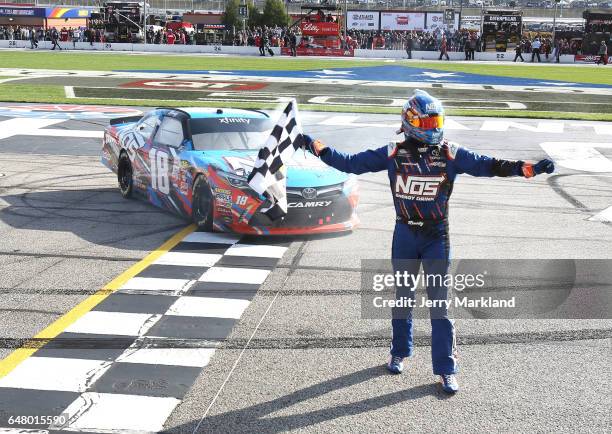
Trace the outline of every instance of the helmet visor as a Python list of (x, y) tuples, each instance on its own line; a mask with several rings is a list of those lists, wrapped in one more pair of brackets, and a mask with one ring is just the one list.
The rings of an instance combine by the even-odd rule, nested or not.
[(406, 120), (414, 127), (426, 130), (441, 128), (443, 128), (444, 122), (444, 115), (434, 115), (426, 117), (421, 117), (415, 116), (411, 113), (407, 112), (406, 116)]

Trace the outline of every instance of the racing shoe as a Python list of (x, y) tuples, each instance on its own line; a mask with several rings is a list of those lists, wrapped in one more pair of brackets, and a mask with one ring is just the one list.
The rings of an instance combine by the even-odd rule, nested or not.
[(449, 394), (453, 394), (459, 391), (459, 387), (458, 383), (454, 374), (445, 374), (440, 376), (440, 378), (443, 391)]
[(389, 371), (394, 374), (401, 374), (403, 370), (403, 357), (395, 356), (391, 356), (389, 361), (386, 366)]

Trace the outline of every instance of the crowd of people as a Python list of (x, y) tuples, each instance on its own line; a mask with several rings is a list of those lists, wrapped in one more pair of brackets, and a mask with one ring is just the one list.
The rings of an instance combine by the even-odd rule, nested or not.
[(349, 44), (353, 44), (353, 48), (366, 49), (376, 49), (403, 50), (409, 45), (413, 51), (438, 51), (443, 38), (447, 41), (447, 51), (464, 51), (465, 45), (468, 44), (471, 38), (475, 38), (479, 41), (479, 34), (465, 30), (460, 30), (451, 31), (438, 28), (429, 30), (407, 32), (393, 31), (371, 31), (349, 30), (348, 33)]
[(0, 27), (0, 40), (21, 40), (49, 41), (53, 42), (55, 38), (59, 42), (104, 42), (104, 33), (102, 30), (84, 27), (76, 28), (67, 28), (63, 27), (59, 29), (54, 27), (45, 29), (41, 27), (8, 26), (4, 27)]
[[(341, 35), (341, 48), (387, 50), (405, 50), (409, 59), (414, 51), (440, 51), (439, 59), (448, 58), (448, 52), (465, 52), (465, 60), (474, 60), (474, 52), (486, 50), (485, 43), (478, 32), (463, 29), (452, 31), (437, 28), (432, 30), (406, 32), (392, 31), (371, 31), (349, 30), (346, 35)], [(514, 61), (525, 61), (524, 54), (532, 61), (559, 61), (559, 56), (566, 54), (607, 54), (608, 46), (604, 43), (588, 40), (585, 48), (579, 39), (560, 38), (554, 41), (549, 37), (542, 37), (538, 34), (530, 34), (513, 44), (515, 55)], [(32, 48), (36, 48), (39, 41), (52, 41), (52, 49), (61, 48), (61, 43), (86, 42), (105, 42), (104, 29), (83, 27), (79, 28), (50, 28), (15, 26), (0, 26), (0, 39), (9, 40), (29, 40)], [(227, 35), (226, 41), (234, 45), (259, 47), (261, 55), (272, 54), (270, 47), (291, 47), (293, 54), (297, 45), (308, 46), (308, 38), (303, 38), (299, 28), (261, 26), (238, 31)], [(174, 30), (150, 26), (147, 30), (147, 42), (155, 44), (196, 44), (195, 34), (181, 28)]]

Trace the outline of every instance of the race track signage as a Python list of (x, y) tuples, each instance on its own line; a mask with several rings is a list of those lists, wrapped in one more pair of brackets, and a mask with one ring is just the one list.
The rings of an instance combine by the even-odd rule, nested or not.
[(381, 29), (395, 31), (397, 30), (402, 31), (424, 30), (425, 26), (425, 13), (419, 12), (381, 12), (380, 25)]
[(426, 17), (426, 29), (431, 30), (438, 28), (442, 29), (446, 29), (450, 27), (457, 29), (459, 28), (459, 13), (454, 13), (454, 21), (450, 21), (447, 25), (445, 22), (444, 12), (427, 12)]
[(301, 24), (302, 35), (307, 36), (336, 36), (339, 32), (339, 28), (338, 23), (332, 22), (305, 22)]
[[(323, 56), (346, 57), (354, 57), (354, 49), (328, 48), (317, 48), (297, 47), (296, 51), (298, 56)], [(281, 47), (281, 55), (290, 55), (290, 49), (287, 47)]]
[(516, 15), (485, 15), (484, 18), (484, 22), (487, 23), (508, 22), (513, 23), (520, 23), (521, 21), (521, 17)]
[(348, 15), (347, 24), (347, 28), (351, 30), (379, 30), (380, 26), (379, 27), (380, 13), (377, 11), (349, 11), (347, 17)]

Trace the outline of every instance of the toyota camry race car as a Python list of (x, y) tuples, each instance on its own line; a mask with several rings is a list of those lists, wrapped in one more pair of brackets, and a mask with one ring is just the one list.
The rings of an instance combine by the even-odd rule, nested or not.
[(156, 109), (140, 117), (119, 118), (111, 121), (104, 134), (101, 162), (117, 174), (121, 194), (127, 198), (134, 196), (143, 197), (153, 204), (192, 220), (206, 230), (258, 234), (304, 234), (351, 230), (358, 222), (355, 212), (358, 196), (356, 180), (326, 165), (308, 153), (297, 151), (287, 169), (287, 189), (288, 211), (285, 217), (274, 221), (260, 211), (271, 204), (248, 186), (247, 179), (257, 157), (258, 150), (263, 146), (273, 126), (268, 114), (253, 110), (191, 108), (187, 109)]

